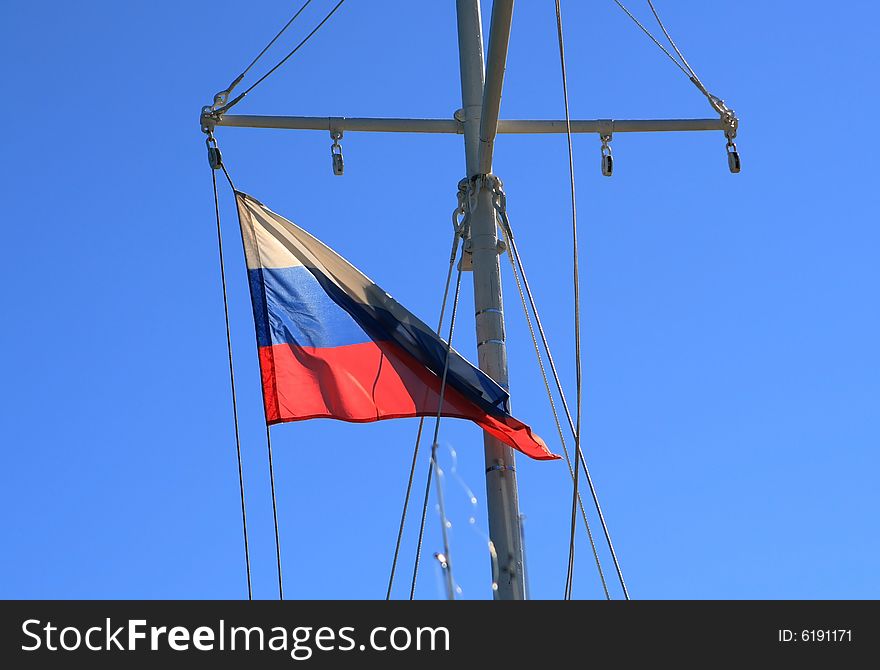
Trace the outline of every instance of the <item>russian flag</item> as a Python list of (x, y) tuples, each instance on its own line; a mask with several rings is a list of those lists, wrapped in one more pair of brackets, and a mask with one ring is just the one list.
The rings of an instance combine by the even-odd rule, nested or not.
[[(367, 422), (400, 417), (437, 416), (442, 378), (448, 343), (328, 246), (243, 192), (236, 194), (255, 322), (267, 423), (271, 424), (316, 418), (330, 418), (353, 422)], [(508, 414), (508, 392), (452, 349), (450, 353), (442, 416), (469, 419), (494, 436), (532, 458), (546, 460), (558, 458), (529, 427)]]

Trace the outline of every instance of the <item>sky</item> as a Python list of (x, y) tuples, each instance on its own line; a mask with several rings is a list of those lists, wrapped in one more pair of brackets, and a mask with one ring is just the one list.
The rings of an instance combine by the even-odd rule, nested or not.
[[(729, 174), (721, 132), (614, 136), (615, 176), (601, 177), (597, 136), (574, 137), (579, 222), (584, 370), (584, 449), (633, 599), (737, 599), (878, 598), (880, 426), (880, 333), (876, 158), (872, 135), (878, 92), (875, 68), (880, 8), (862, 0), (830, 12), (825, 3), (677, 2), (655, 2), (676, 41), (705, 84), (739, 113), (742, 174)], [(0, 479), (0, 598), (247, 598), (238, 480), (210, 173), (197, 116), (289, 18), (298, 3), (252, 2), (29, 2), (6, 0), (0, 8), (0, 58), (5, 65), (0, 160), (5, 255), (0, 268), (0, 429), (4, 465)], [(327, 132), (219, 128), (216, 135), (235, 185), (324, 240), (429, 324), (435, 322), (443, 289), (457, 181), (465, 175), (462, 137), (345, 133), (345, 177), (332, 176)], [(403, 419), (362, 426), (318, 419), (272, 427), (285, 597), (313, 599), (384, 598), (417, 424)], [(348, 1), (307, 46), (238, 105), (238, 114), (449, 118), (461, 104), (454, 2)], [(610, 0), (562, 1), (573, 118), (687, 118), (713, 115), (704, 98)], [(504, 181), (509, 213), (569, 396), (574, 394), (570, 205), (565, 137), (500, 136), (493, 170)], [(231, 192), (220, 183), (254, 595), (277, 598), (271, 500), (252, 317)], [(481, 434), (468, 422), (445, 420), (439, 431), (454, 575), (463, 599), (491, 598)], [(554, 600), (564, 594), (572, 488), (564, 463), (531, 461), (517, 458), (530, 595)], [(501, 117), (561, 119), (563, 112), (553, 1), (522, 0), (516, 3)], [(507, 262), (503, 260), (513, 412), (559, 450), (554, 426)], [(440, 521), (431, 498), (416, 598), (443, 598), (441, 574), (431, 555), (441, 549)], [(245, 87), (293, 47), (333, 4), (316, 0), (252, 72)], [(573, 594), (578, 599), (604, 597), (583, 528), (579, 526)], [(421, 502), (419, 492), (410, 510), (393, 597), (408, 597)], [(475, 360), (471, 279), (466, 274), (454, 345)], [(599, 550), (612, 598), (621, 597), (606, 547)], [(423, 447), (414, 489), (422, 492), (429, 451)], [(629, 8), (654, 29), (647, 4), (632, 0)], [(486, 36), (491, 2), (482, 3)]]

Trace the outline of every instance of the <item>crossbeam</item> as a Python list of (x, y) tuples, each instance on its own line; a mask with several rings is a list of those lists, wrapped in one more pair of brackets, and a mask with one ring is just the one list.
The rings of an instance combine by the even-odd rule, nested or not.
[[(456, 119), (357, 118), (353, 117), (323, 117), (244, 115), (224, 115), (214, 119), (206, 117), (202, 120), (209, 126), (302, 130), (363, 132), (448, 134), (463, 134), (463, 123)], [(722, 131), (728, 128), (720, 118), (699, 119), (571, 120), (572, 133), (599, 133), (603, 134), (653, 132)], [(501, 134), (550, 134), (566, 132), (565, 120), (525, 120), (509, 119), (498, 121), (497, 132)]]

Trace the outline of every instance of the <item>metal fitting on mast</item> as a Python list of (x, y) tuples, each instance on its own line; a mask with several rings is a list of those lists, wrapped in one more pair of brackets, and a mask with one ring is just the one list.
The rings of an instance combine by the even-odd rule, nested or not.
[(598, 125), (598, 131), (601, 143), (600, 147), (601, 157), (601, 172), (603, 176), (610, 177), (613, 173), (613, 159), (612, 150), (610, 146), (613, 137), (614, 127), (614, 121), (609, 119), (607, 120), (599, 120)]
[[(498, 215), (499, 220), (503, 221), (506, 216), (506, 197), (502, 189), (502, 182), (495, 174), (477, 174), (472, 177), (463, 179), (459, 182), (459, 206), (464, 206), (466, 214), (463, 222), (469, 224), (470, 214), (475, 208), (478, 195), (484, 189), (492, 194), (493, 207)], [(465, 240), (461, 265), (462, 271), (473, 271), (473, 265), (470, 236), (470, 225), (461, 232)], [(503, 237), (499, 237), (496, 242), (496, 249), (499, 256), (507, 251), (507, 245)], [(456, 210), (455, 217), (460, 210)]]
[(337, 176), (342, 176), (344, 173), (344, 161), (342, 153), (342, 147), (339, 141), (343, 136), (343, 132), (340, 130), (333, 130), (329, 133), (333, 142), (330, 149), (331, 153), (333, 174)]
[(223, 165), (222, 160), (222, 155), (212, 130), (206, 132), (207, 136), (206, 141), (208, 156), (208, 160), (210, 167), (214, 170), (221, 169)]
[(600, 135), (601, 144), (600, 148), (601, 156), (601, 171), (603, 176), (611, 177), (613, 173), (613, 156), (610, 144), (612, 140), (612, 136), (610, 133)]
[(739, 154), (734, 141), (737, 134), (739, 121), (734, 111), (727, 106), (720, 98), (706, 92), (707, 97), (711, 105), (719, 114), (721, 121), (725, 125), (724, 133), (727, 140), (726, 149), (729, 169), (731, 173), (736, 174), (741, 171), (741, 163)]
[(211, 105), (207, 105), (202, 108), (200, 116), (200, 125), (203, 132), (207, 133), (213, 130), (213, 127), (219, 124), (229, 96), (234, 88), (240, 83), (244, 76), (244, 72), (232, 82), (228, 88), (215, 94)]
[(729, 169), (731, 173), (736, 174), (741, 171), (741, 163), (739, 154), (736, 145), (733, 141), (732, 137), (728, 134), (727, 139), (726, 149)]

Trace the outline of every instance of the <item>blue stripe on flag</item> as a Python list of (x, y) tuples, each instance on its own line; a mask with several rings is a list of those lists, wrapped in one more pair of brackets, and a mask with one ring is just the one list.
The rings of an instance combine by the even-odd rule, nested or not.
[(262, 268), (248, 270), (257, 335), (258, 346), (292, 344), (303, 347), (327, 348), (362, 343), (371, 339), (349, 314), (331, 298), (307, 268), (299, 266), (284, 268)]

